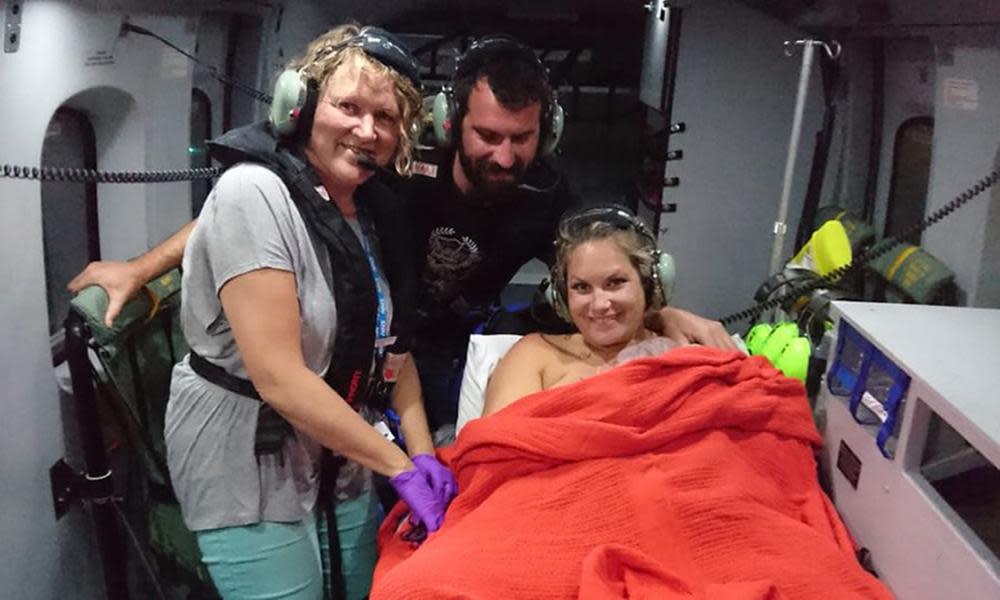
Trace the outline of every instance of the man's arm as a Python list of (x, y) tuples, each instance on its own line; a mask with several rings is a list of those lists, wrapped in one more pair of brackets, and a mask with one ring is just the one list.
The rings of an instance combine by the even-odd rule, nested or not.
[(720, 322), (706, 319), (695, 314), (678, 308), (667, 306), (658, 311), (659, 323), (647, 323), (648, 326), (681, 345), (697, 344), (735, 351), (738, 347)]
[(142, 255), (126, 262), (116, 261), (96, 261), (91, 263), (68, 283), (67, 288), (71, 293), (76, 293), (88, 286), (97, 285), (105, 289), (109, 297), (108, 309), (104, 319), (105, 325), (110, 327), (126, 302), (134, 296), (147, 282), (180, 264), (187, 241), (196, 223), (195, 219), (183, 227), (163, 242)]

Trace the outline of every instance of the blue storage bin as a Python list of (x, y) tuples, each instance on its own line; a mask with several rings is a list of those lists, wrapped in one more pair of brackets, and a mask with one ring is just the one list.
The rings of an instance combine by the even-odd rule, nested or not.
[(876, 427), (875, 442), (883, 456), (893, 459), (895, 450), (897, 422), (910, 382), (909, 376), (845, 321), (841, 319), (837, 348), (827, 378), (827, 386), (831, 393), (849, 398), (850, 413), (858, 423)]

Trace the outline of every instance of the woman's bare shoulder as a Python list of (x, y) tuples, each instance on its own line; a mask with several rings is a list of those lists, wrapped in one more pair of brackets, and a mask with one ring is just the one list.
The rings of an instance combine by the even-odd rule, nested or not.
[(550, 347), (538, 333), (531, 333), (517, 341), (500, 361), (490, 378), (487, 387), (483, 417), (492, 414), (527, 394), (543, 390), (542, 375), (545, 368), (553, 359), (555, 350)]
[(517, 372), (541, 370), (545, 364), (557, 359), (558, 351), (540, 333), (531, 333), (524, 336), (514, 344), (501, 360), (497, 367), (502, 366), (508, 369), (514, 368)]
[(545, 341), (545, 334), (535, 332), (524, 335), (513, 347), (521, 346), (524, 351), (546, 351), (550, 348), (549, 344)]

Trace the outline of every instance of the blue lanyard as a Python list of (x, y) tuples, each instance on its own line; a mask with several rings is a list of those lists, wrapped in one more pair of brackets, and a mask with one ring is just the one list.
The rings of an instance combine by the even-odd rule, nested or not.
[(387, 302), (380, 281), (382, 278), (369, 244), (367, 237), (362, 231), (361, 239), (362, 245), (367, 257), (374, 283), (377, 301), (376, 323), (375, 324), (376, 345), (375, 352), (377, 357), (381, 359), (385, 352), (385, 348), (377, 341), (387, 338), (389, 333), (389, 323)]

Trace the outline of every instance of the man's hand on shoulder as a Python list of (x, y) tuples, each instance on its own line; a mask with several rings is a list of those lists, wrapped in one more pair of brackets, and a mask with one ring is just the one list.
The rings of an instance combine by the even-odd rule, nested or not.
[(665, 307), (659, 311), (660, 333), (681, 345), (697, 344), (729, 350), (735, 350), (739, 348), (720, 322), (706, 319), (687, 311), (673, 307)]
[(88, 264), (86, 268), (68, 283), (67, 288), (71, 293), (77, 293), (83, 289), (92, 285), (97, 285), (101, 287), (107, 292), (109, 299), (108, 307), (104, 322), (109, 328), (122, 309), (125, 303), (135, 295), (146, 282), (143, 270), (134, 262), (107, 261), (96, 261)]

